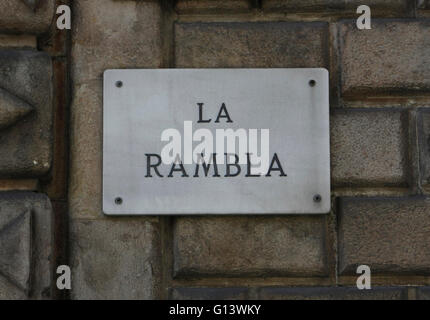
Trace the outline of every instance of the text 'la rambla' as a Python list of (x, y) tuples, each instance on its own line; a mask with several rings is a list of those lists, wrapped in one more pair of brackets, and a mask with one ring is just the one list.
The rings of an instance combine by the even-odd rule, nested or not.
[[(161, 141), (168, 142), (162, 149), (160, 154), (154, 153), (145, 153), (146, 159), (146, 177), (201, 177), (238, 177), (241, 173), (248, 177), (271, 177), (273, 173), (281, 177), (287, 177), (276, 152), (270, 158), (269, 149), (269, 129), (247, 129), (240, 128), (235, 130), (231, 129), (215, 129), (215, 146), (216, 152), (214, 152), (214, 137), (212, 131), (205, 128), (201, 128), (193, 132), (192, 121), (184, 121), (183, 138), (181, 132), (173, 128), (165, 129), (161, 135)], [(225, 103), (222, 103), (214, 123), (233, 123)], [(212, 122), (211, 118), (204, 117), (204, 103), (197, 103), (199, 116), (197, 123), (203, 124)], [(193, 150), (193, 142), (199, 143)], [(260, 138), (257, 132), (260, 131)], [(260, 139), (260, 149), (258, 141)]]

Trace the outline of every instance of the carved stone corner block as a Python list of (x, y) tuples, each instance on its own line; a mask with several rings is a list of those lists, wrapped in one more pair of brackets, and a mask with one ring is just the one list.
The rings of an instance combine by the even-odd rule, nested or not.
[(54, 20), (55, 10), (55, 0), (0, 0), (0, 33), (17, 33), (40, 34), (47, 31)]
[(52, 139), (53, 99), (52, 78), (53, 74), (51, 57), (44, 53), (35, 51), (3, 50), (0, 53), (0, 178), (38, 178), (46, 175), (51, 168), (52, 156)]
[(50, 260), (52, 256), (52, 209), (49, 199), (44, 195), (28, 192), (0, 192), (0, 299), (48, 299), (51, 295), (51, 289), (52, 268)]

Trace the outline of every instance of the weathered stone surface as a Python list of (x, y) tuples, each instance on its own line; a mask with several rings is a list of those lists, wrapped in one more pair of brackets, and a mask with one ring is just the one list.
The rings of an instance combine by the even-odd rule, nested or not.
[(261, 67), (328, 67), (328, 36), (326, 23), (255, 22), (247, 23), (180, 23), (175, 25), (175, 49), (176, 67), (192, 68), (199, 67), (248, 67), (252, 68)]
[(176, 4), (175, 8), (177, 12), (182, 13), (211, 13), (240, 12), (244, 12), (248, 11), (251, 7), (251, 1), (249, 0), (192, 0), (178, 0)]
[(285, 275), (299, 276), (304, 275), (322, 276), (327, 274), (326, 239), (325, 241), (326, 223), (325, 218), (320, 216), (310, 217), (202, 217), (180, 218), (176, 219), (174, 227), (174, 271), (176, 277), (185, 277), (201, 275), (220, 275), (225, 276), (264, 275), (268, 276)]
[(80, 84), (85, 81), (97, 79), (102, 79), (102, 75), (105, 70), (111, 68), (137, 68), (160, 67), (161, 63), (160, 13), (158, 2), (134, 1), (79, 0), (73, 1), (74, 23), (74, 28), (72, 28), (72, 70), (75, 84)]
[(421, 288), (417, 288), (417, 299), (420, 300), (430, 300), (430, 287), (419, 287)]
[[(0, 52), (0, 86), (2, 90), (0, 112), (1, 123), (0, 146), (0, 178), (33, 178), (43, 176), (50, 170), (52, 157), (52, 66), (50, 57), (44, 53), (33, 51), (5, 50)], [(5, 116), (6, 113), (13, 116)]]
[(365, 264), (371, 268), (372, 274), (379, 273), (408, 273), (416, 275), (425, 274), (430, 274), (430, 222), (430, 199), (422, 197), (406, 197), (404, 198), (344, 198), (340, 200), (339, 238), (339, 273), (344, 274), (354, 274), (358, 265)]
[(0, 3), (0, 31), (5, 32), (39, 34), (47, 31), (53, 20), (55, 13), (55, 0), (2, 0)]
[(172, 288), (170, 291), (170, 299), (177, 300), (241, 300), (248, 299), (248, 290), (245, 288)]
[(352, 96), (362, 97), (362, 92), (386, 93), (394, 93), (407, 91), (418, 92), (430, 89), (430, 79), (428, 75), (430, 71), (430, 38), (428, 34), (430, 22), (425, 20), (378, 20), (372, 19), (372, 29), (365, 32), (357, 29), (355, 20), (345, 22), (340, 24), (340, 36), (341, 80), (342, 92), (345, 97)]
[(71, 297), (76, 299), (155, 299), (157, 292), (157, 287), (160, 283), (159, 279), (161, 264), (159, 253), (160, 243), (157, 225), (144, 219), (123, 219), (95, 220), (72, 220), (71, 225), (71, 234), (70, 238), (71, 248), (71, 267), (73, 271)]
[(426, 191), (430, 191), (430, 110), (424, 109), (419, 111), (418, 118), (418, 137), (419, 145), (420, 175), (420, 182), (423, 187)]
[(103, 216), (102, 209), (102, 99), (102, 81), (93, 81), (75, 87), (73, 101), (73, 106), (71, 114), (71, 123), (73, 130), (71, 137), (71, 169), (69, 193), (69, 197), (70, 215), (74, 218), (99, 218)]
[(29, 291), (30, 283), (31, 250), (32, 235), (31, 222), (32, 212), (25, 208), (19, 215), (6, 223), (0, 231), (0, 241), (1, 245), (0, 250), (0, 273), (4, 275), (15, 285), (26, 293)]
[(406, 186), (408, 179), (408, 172), (407, 165), (408, 161), (407, 148), (407, 115), (404, 111), (378, 109), (366, 110), (335, 110), (331, 116), (331, 156), (332, 178), (333, 185), (341, 187), (346, 186)]
[(378, 13), (383, 10), (384, 15), (392, 15), (393, 13), (400, 14), (409, 12), (412, 8), (411, 1), (405, 0), (369, 0), (364, 3), (360, 0), (262, 0), (262, 6), (264, 10), (288, 10), (288, 12), (309, 12), (313, 11), (318, 12), (347, 11), (345, 10), (351, 11), (354, 15), (356, 12), (356, 8), (362, 4), (366, 4), (372, 9), (372, 13), (376, 12)]
[(21, 119), (34, 110), (32, 106), (27, 103), (19, 98), (15, 96), (10, 94), (6, 91), (0, 88), (0, 130), (4, 129), (14, 124)]
[(51, 282), (52, 272), (51, 257), (53, 252), (52, 233), (52, 209), (49, 199), (44, 195), (28, 192), (0, 192), (0, 299), (40, 299), (49, 298), (51, 293)]
[(380, 287), (374, 287), (370, 290), (360, 290), (355, 287), (308, 287), (286, 288), (278, 288), (275, 287), (271, 288), (262, 288), (260, 291), (260, 299), (267, 300), (407, 300), (407, 289), (402, 288)]

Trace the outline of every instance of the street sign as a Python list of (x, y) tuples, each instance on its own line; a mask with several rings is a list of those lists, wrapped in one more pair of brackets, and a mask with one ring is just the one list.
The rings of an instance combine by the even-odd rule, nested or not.
[(329, 97), (328, 71), (323, 69), (146, 69), (142, 70), (107, 70), (104, 75), (103, 207), (104, 213), (110, 215), (239, 214), (326, 214), (330, 209)]

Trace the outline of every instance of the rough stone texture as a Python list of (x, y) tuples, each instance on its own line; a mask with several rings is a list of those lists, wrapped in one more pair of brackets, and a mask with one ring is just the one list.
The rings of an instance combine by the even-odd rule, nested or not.
[(177, 300), (243, 300), (248, 299), (248, 290), (245, 288), (174, 288), (170, 290), (170, 299)]
[(340, 200), (339, 239), (339, 273), (344, 274), (354, 274), (358, 265), (364, 264), (370, 266), (372, 273), (400, 273), (418, 275), (430, 275), (430, 215), (430, 199), (422, 197), (407, 197), (403, 198), (344, 198)]
[(74, 90), (73, 105), (74, 107), (71, 114), (72, 132), (71, 140), (72, 146), (70, 153), (71, 155), (71, 169), (69, 195), (70, 214), (72, 218), (99, 218), (103, 216), (102, 209), (102, 81), (93, 81), (81, 85), (77, 85)]
[(176, 67), (190, 68), (205, 67), (209, 68), (218, 67), (247, 67), (251, 68), (266, 67), (328, 67), (328, 39), (326, 23), (255, 22), (254, 22), (252, 23), (180, 23), (175, 26), (175, 48)]
[[(52, 65), (50, 57), (46, 54), (30, 50), (1, 50), (0, 55), (0, 87), (4, 93), (0, 99), (4, 102), (8, 96), (8, 101), (12, 101), (8, 109), (5, 103), (0, 105), (0, 118), (6, 119), (1, 114), (16, 114), (15, 121), (7, 121), (6, 126), (0, 126), (0, 178), (32, 178), (44, 176), (50, 171), (52, 156)], [(19, 113), (19, 109), (26, 111)], [(6, 108), (11, 112), (5, 112)]]
[(33, 111), (33, 107), (21, 99), (15, 96), (0, 88), (0, 130), (4, 129), (14, 124), (18, 121), (23, 118), (31, 112)]
[(430, 110), (423, 109), (419, 111), (418, 118), (418, 134), (419, 148), (420, 170), (420, 182), (423, 187), (426, 191), (430, 191)]
[(104, 71), (111, 68), (156, 68), (161, 66), (160, 10), (158, 2), (132, 1), (86, 0), (73, 1), (74, 23), (72, 30), (72, 69), (74, 84), (80, 84), (88, 80), (101, 79)]
[(248, 11), (251, 7), (251, 0), (187, 0), (178, 0), (176, 3), (175, 10), (180, 13), (223, 13), (236, 12), (234, 13), (244, 12)]
[(377, 93), (397, 93), (406, 91), (419, 92), (430, 89), (430, 39), (429, 34), (430, 20), (378, 20), (372, 19), (372, 30), (361, 31), (357, 29), (355, 20), (345, 22), (340, 24), (341, 76), (341, 89), (344, 96), (358, 96), (363, 99), (362, 93), (367, 91)]
[(10, 280), (14, 284), (23, 291), (28, 293), (30, 284), (31, 248), (32, 230), (31, 226), (32, 222), (32, 212), (25, 208), (20, 214), (11, 219), (6, 224), (5, 222), (2, 229), (0, 232), (0, 242), (2, 245), (0, 248), (0, 272)]
[(260, 291), (260, 299), (267, 300), (407, 300), (407, 289), (402, 288), (374, 287), (370, 290), (362, 290), (352, 287), (314, 287), (280, 288), (271, 288), (262, 288)]
[(422, 288), (417, 288), (417, 299), (420, 300), (430, 300), (430, 287), (420, 287)]
[(51, 281), (52, 271), (51, 258), (53, 250), (52, 233), (52, 209), (49, 199), (44, 195), (28, 192), (0, 192), (0, 299), (40, 299), (49, 298), (51, 294)]
[(375, 109), (371, 110), (340, 110), (332, 112), (330, 121), (331, 131), (331, 175), (333, 184), (340, 187), (349, 186), (406, 186), (408, 178), (408, 172), (407, 165), (408, 161), (407, 148), (407, 116), (404, 111)]
[(300, 276), (304, 275), (321, 276), (327, 275), (326, 241), (325, 237), (326, 227), (325, 218), (320, 216), (311, 217), (200, 217), (180, 218), (176, 219), (174, 227), (174, 271), (176, 277), (186, 277), (202, 275), (221, 275), (225, 276), (264, 275), (285, 275)]
[(412, 6), (411, 1), (405, 0), (369, 0), (364, 3), (363, 1), (359, 0), (262, 0), (262, 6), (264, 10), (272, 11), (287, 10), (290, 12), (305, 12), (314, 11), (321, 12), (319, 11), (327, 12), (347, 10), (355, 14), (358, 6), (365, 4), (369, 6), (373, 13), (383, 11), (385, 15), (396, 13), (398, 14), (410, 12)]
[(156, 225), (141, 218), (133, 219), (119, 218), (121, 219), (97, 220), (75, 220), (71, 222), (71, 234), (70, 238), (71, 248), (72, 288), (71, 295), (72, 299), (147, 299), (156, 298), (158, 281), (161, 265), (159, 253), (160, 245), (158, 230)]
[(0, 3), (0, 32), (23, 33), (36, 34), (40, 34), (48, 30), (54, 18), (55, 12), (55, 0), (2, 0)]

